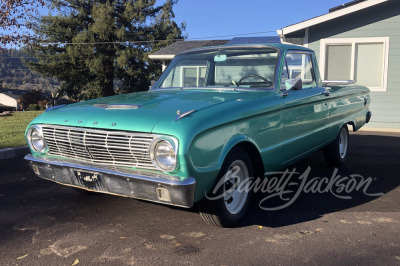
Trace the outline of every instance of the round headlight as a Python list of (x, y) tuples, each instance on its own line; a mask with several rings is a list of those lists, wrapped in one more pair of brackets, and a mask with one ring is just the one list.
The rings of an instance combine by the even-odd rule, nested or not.
[(27, 136), (30, 146), (36, 151), (41, 153), (45, 151), (47, 147), (46, 141), (45, 141), (41, 127), (37, 126), (32, 126), (28, 132)]
[(160, 140), (153, 145), (152, 156), (153, 161), (155, 162), (158, 167), (165, 171), (171, 171), (175, 169), (176, 165), (176, 154), (174, 146), (170, 141), (163, 139), (164, 140)]

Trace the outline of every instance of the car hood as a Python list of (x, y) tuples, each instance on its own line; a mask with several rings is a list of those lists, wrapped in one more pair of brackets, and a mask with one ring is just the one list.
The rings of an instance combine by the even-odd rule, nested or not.
[(35, 119), (32, 123), (43, 123), (70, 126), (89, 127), (93, 128), (137, 131), (144, 132), (152, 132), (157, 123), (161, 121), (164, 124), (173, 123), (177, 117), (177, 112), (184, 113), (193, 110), (199, 112), (210, 107), (248, 97), (254, 98), (255, 91), (240, 92), (236, 91), (206, 90), (191, 90), (169, 89), (167, 90), (153, 90), (146, 92), (133, 93), (97, 99), (73, 104), (46, 112), (42, 115)]

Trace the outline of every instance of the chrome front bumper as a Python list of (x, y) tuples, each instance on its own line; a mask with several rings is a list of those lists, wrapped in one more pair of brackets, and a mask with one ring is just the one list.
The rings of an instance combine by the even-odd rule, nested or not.
[[(75, 162), (42, 157), (29, 154), (24, 157), (29, 161), (32, 168), (36, 175), (44, 179), (50, 180), (65, 185), (80, 188), (87, 190), (116, 195), (141, 199), (171, 205), (189, 208), (193, 206), (195, 187), (195, 180), (192, 176), (182, 180), (176, 177), (166, 175), (154, 174), (136, 171), (124, 172), (113, 170), (104, 169), (87, 165), (82, 165)], [(94, 174), (98, 185), (94, 188), (79, 180), (75, 174), (79, 172), (86, 172)]]

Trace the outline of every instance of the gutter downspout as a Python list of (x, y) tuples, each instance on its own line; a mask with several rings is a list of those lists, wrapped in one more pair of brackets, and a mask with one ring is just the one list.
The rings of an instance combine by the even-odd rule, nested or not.
[(283, 43), (286, 43), (286, 41), (285, 37), (283, 33), (283, 30), (278, 30), (276, 31), (279, 37), (280, 37), (280, 41)]
[(307, 48), (308, 48), (309, 44), (308, 46), (309, 42), (309, 28), (308, 26), (305, 30), (305, 34), (303, 42), (303, 46)]

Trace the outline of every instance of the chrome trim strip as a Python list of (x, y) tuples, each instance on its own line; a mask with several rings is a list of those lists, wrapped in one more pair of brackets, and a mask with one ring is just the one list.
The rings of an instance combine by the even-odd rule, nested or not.
[(122, 134), (132, 134), (140, 136), (158, 136), (158, 135), (146, 133), (142, 133), (133, 131), (124, 131), (112, 130), (108, 130), (92, 128), (84, 127), (66, 126), (51, 124), (41, 124), (42, 127), (52, 127), (62, 129), (73, 129), (80, 130), (91, 131), (97, 133), (107, 134), (111, 133)]
[(99, 108), (105, 109), (105, 110), (122, 109), (138, 109), (142, 107), (141, 105), (129, 104), (95, 104), (92, 106)]
[(332, 84), (339, 85), (346, 85), (353, 84), (356, 82), (353, 80), (323, 80), (322, 83), (324, 85)]
[(264, 91), (269, 90), (267, 91), (275, 90), (275, 87), (267, 88), (250, 88), (232, 87), (168, 87), (164, 88), (151, 88), (151, 90), (156, 90), (154, 91), (163, 90), (169, 91), (173, 89), (178, 90), (215, 90), (219, 92), (226, 91), (240, 92), (243, 91)]
[(182, 113), (181, 113), (179, 109), (177, 112), (177, 118), (176, 116), (175, 121), (179, 120), (184, 117), (192, 113), (196, 112), (196, 110), (192, 110)]
[(270, 44), (264, 44), (260, 43), (262, 44), (257, 44), (245, 45), (241, 44), (235, 45), (223, 45), (215, 46), (203, 47), (189, 50), (183, 51), (175, 55), (176, 58), (176, 56), (188, 53), (201, 51), (214, 50), (230, 49), (234, 49), (239, 48), (239, 49), (244, 48), (270, 48), (274, 49), (279, 50), (279, 48)]

